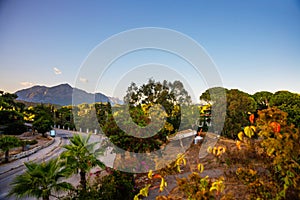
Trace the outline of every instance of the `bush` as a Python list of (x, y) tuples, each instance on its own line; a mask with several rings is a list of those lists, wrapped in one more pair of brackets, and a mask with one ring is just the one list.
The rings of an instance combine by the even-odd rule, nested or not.
[(26, 127), (23, 123), (22, 121), (15, 121), (17, 122), (13, 122), (5, 124), (5, 126), (2, 130), (4, 134), (11, 135), (19, 135), (26, 131)]
[(135, 194), (134, 187), (134, 181), (133, 174), (126, 173), (118, 171), (113, 171), (112, 174), (106, 176), (101, 179), (100, 186), (98, 192), (99, 195), (98, 199), (101, 200), (121, 199), (124, 200), (132, 200)]
[(25, 140), (26, 144), (30, 145), (34, 145), (38, 143), (38, 141), (36, 140), (26, 140), (26, 142)]

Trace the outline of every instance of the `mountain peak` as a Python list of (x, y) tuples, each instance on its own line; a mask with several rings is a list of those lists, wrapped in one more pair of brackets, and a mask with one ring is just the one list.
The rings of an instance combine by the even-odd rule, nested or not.
[(74, 88), (67, 83), (62, 84), (51, 87), (41, 86), (34, 86), (30, 88), (20, 90), (15, 93), (18, 95), (17, 101), (18, 100), (37, 103), (48, 103), (62, 105), (70, 105), (74, 102), (76, 105), (84, 103), (88, 103), (88, 104), (96, 102), (109, 102), (112, 104), (118, 103), (120, 104), (124, 103), (122, 101), (116, 98), (112, 97), (108, 97), (101, 93), (92, 94), (80, 89), (76, 89), (76, 101), (72, 101), (72, 99)]
[(65, 87), (72, 88), (73, 90), (72, 86), (71, 86), (67, 83), (63, 83), (55, 86), (53, 86), (53, 88), (58, 87)]

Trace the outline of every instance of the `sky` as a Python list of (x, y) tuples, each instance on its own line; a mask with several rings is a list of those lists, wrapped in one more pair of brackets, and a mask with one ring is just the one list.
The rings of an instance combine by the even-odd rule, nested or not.
[[(179, 79), (184, 83), (185, 87), (190, 89), (196, 99), (209, 87), (203, 74), (198, 74), (193, 71), (193, 66), (181, 57), (170, 52), (166, 52), (155, 49), (147, 49), (131, 52), (116, 59), (100, 77), (100, 69), (94, 74), (81, 76), (81, 71), (89, 57), (99, 46), (114, 36), (132, 29), (140, 29), (146, 27), (154, 27), (175, 31), (189, 38), (201, 46), (214, 65), (222, 81), (222, 86), (229, 88), (236, 88), (251, 94), (260, 91), (268, 91), (273, 92), (284, 90), (300, 93), (299, 77), (300, 73), (300, 0), (262, 0), (242, 1), (238, 0), (204, 1), (155, 0), (147, 1), (134, 0), (122, 1), (111, 0), (107, 1), (36, 0), (0, 0), (0, 90), (12, 92), (35, 85), (52, 86), (65, 83), (93, 92), (98, 91), (110, 96), (116, 96), (121, 98), (130, 82), (145, 83), (148, 78), (166, 79), (172, 81)], [(99, 77), (95, 83), (88, 79), (92, 75)], [(91, 85), (91, 87), (84, 87), (84, 85)], [(181, 48), (178, 42), (177, 47)]]

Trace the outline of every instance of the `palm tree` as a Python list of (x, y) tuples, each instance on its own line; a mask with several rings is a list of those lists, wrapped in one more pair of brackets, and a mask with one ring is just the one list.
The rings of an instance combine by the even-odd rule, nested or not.
[(49, 200), (50, 196), (54, 196), (52, 193), (54, 192), (65, 191), (73, 189), (73, 187), (70, 183), (64, 182), (59, 181), (60, 178), (68, 176), (69, 174), (66, 168), (59, 163), (58, 159), (53, 159), (49, 161), (41, 163), (32, 163), (34, 162), (24, 163), (27, 169), (24, 174), (19, 175), (13, 180), (12, 184), (12, 188), (7, 196), (16, 196), (17, 198), (28, 197), (32, 197), (41, 198), (44, 200)]
[(90, 134), (86, 137), (82, 137), (81, 135), (77, 134), (70, 140), (70, 144), (63, 146), (67, 150), (62, 153), (61, 158), (65, 159), (66, 166), (71, 170), (72, 170), (74, 174), (80, 174), (80, 184), (84, 192), (86, 189), (86, 185), (87, 183), (86, 178), (86, 174), (90, 171), (92, 167), (98, 166), (102, 168), (105, 168), (105, 166), (102, 162), (97, 159), (97, 155), (100, 151), (95, 151), (94, 149), (98, 142), (90, 143), (89, 144), (89, 140), (91, 135)]
[(0, 139), (0, 149), (5, 152), (5, 162), (8, 162), (9, 160), (9, 150), (12, 148), (16, 147), (21, 146), (20, 140), (17, 138), (13, 136), (5, 135), (7, 136), (1, 136)]

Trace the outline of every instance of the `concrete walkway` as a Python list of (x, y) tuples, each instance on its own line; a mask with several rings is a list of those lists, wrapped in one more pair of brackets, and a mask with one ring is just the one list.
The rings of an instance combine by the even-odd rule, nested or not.
[(29, 156), (19, 159), (12, 161), (8, 163), (4, 163), (0, 165), (0, 175), (1, 175), (7, 172), (18, 168), (24, 165), (24, 162), (34, 161), (38, 159), (40, 159), (50, 154), (51, 154), (52, 151), (57, 148), (61, 145), (62, 139), (59, 137), (55, 137), (54, 139), (54, 143), (44, 148)]

